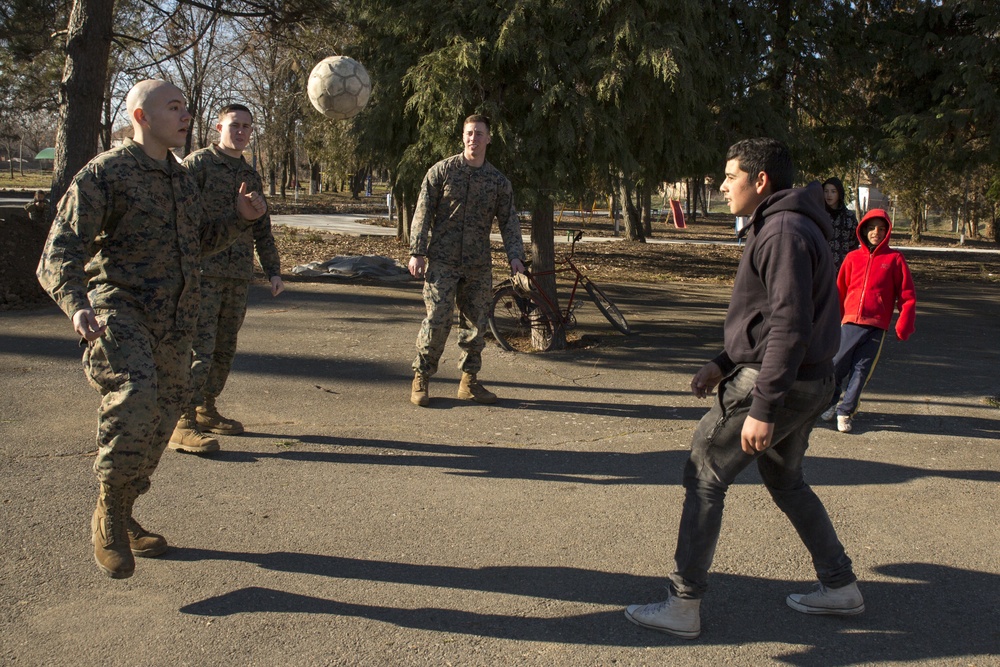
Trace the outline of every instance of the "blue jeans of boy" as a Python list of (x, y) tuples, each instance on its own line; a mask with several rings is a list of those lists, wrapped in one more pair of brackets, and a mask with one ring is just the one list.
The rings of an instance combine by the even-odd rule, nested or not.
[(841, 342), (839, 351), (834, 358), (836, 388), (830, 405), (837, 406), (837, 415), (853, 416), (858, 409), (861, 393), (873, 373), (878, 361), (886, 335), (886, 331), (877, 327), (847, 323), (841, 326)]
[(811, 555), (818, 578), (827, 587), (838, 588), (856, 581), (851, 562), (838, 538), (823, 504), (803, 479), (802, 462), (808, 446), (808, 438), (817, 417), (828, 405), (834, 386), (832, 376), (819, 380), (795, 382), (775, 418), (772, 446), (752, 457), (741, 449), (741, 431), (752, 401), (751, 393), (758, 374), (755, 369), (741, 368), (721, 382), (713, 406), (700, 422), (694, 434), (691, 453), (684, 472), (685, 495), (675, 556), (676, 570), (670, 577), (672, 592), (680, 598), (700, 599), (707, 588), (707, 576), (713, 560), (720, 531), (726, 493), (738, 474), (755, 460), (762, 479), (773, 500), (789, 519)]

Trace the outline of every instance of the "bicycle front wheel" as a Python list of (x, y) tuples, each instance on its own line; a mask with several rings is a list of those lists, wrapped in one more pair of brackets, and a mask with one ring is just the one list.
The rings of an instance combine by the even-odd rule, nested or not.
[(546, 351), (551, 348), (554, 337), (554, 329), (550, 315), (550, 309), (533, 294), (524, 294), (508, 284), (502, 286), (495, 290), (488, 317), (489, 326), (495, 340), (504, 350), (525, 352), (532, 351)]
[(630, 326), (619, 309), (594, 282), (587, 281), (584, 286), (590, 297), (601, 312), (606, 318), (617, 330), (626, 335), (631, 334), (631, 330)]

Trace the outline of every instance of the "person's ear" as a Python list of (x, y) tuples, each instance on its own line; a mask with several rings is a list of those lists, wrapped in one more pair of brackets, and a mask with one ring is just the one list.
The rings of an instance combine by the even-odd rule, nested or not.
[(760, 171), (757, 176), (754, 182), (754, 187), (757, 194), (760, 195), (771, 194), (771, 181), (768, 175), (765, 171)]
[(148, 126), (148, 121), (146, 115), (144, 111), (141, 107), (137, 107), (133, 112), (133, 117), (134, 121), (142, 126)]
[(215, 128), (221, 135), (221, 131), (223, 127), (223, 125), (221, 122), (216, 124)]

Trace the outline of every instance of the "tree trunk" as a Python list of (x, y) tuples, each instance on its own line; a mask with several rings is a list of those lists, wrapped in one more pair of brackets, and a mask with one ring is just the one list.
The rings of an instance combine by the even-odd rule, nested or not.
[[(531, 239), (532, 253), (532, 272), (538, 272), (550, 271), (554, 269), (554, 204), (552, 198), (538, 193), (532, 207)], [(555, 275), (551, 274), (537, 279), (540, 289), (555, 307), (554, 317), (561, 317), (558, 313), (559, 306), (557, 296)], [(560, 326), (554, 334), (551, 350), (560, 350), (566, 348), (565, 329)]]
[(647, 183), (640, 186), (642, 224), (644, 235), (648, 237), (652, 236), (652, 189)]
[(686, 221), (689, 225), (697, 221), (697, 212), (699, 193), (699, 186), (693, 177), (687, 181), (688, 203), (688, 212), (686, 217)]
[(351, 189), (352, 199), (359, 199), (359, 193), (365, 189), (365, 182), (370, 172), (370, 167), (365, 167), (360, 169), (352, 176), (350, 185)]
[(113, 130), (112, 109), (112, 96), (111, 77), (106, 75), (106, 81), (104, 91), (104, 99), (102, 105), (102, 117), (103, 121), (99, 129), (99, 151), (105, 151), (110, 150), (111, 146)]
[(911, 241), (915, 242), (919, 242), (921, 238), (922, 220), (923, 206), (918, 202), (911, 205), (911, 216), (910, 229)]
[(281, 161), (280, 188), (280, 197), (283, 201), (286, 199), (288, 175), (288, 160), (286, 159)]
[(194, 91), (189, 92), (189, 97), (187, 101), (187, 108), (192, 118), (191, 125), (186, 136), (183, 152), (184, 157), (189, 155), (192, 151), (194, 136), (194, 129), (195, 119), (200, 118), (201, 112), (201, 102), (200, 100), (201, 92), (199, 88)]
[(393, 190), (394, 206), (397, 213), (397, 239), (408, 246), (410, 242), (410, 233), (418, 195), (415, 189), (408, 187), (397, 185)]
[(625, 177), (622, 181), (622, 201), (624, 205), (625, 217), (625, 239), (645, 243), (645, 238), (640, 217), (640, 212), (633, 198), (633, 194), (639, 194), (633, 190), (631, 182)]
[[(67, 29), (66, 60), (60, 90), (60, 111), (56, 137), (56, 151), (50, 197), (54, 205), (67, 190), (72, 178), (96, 153), (112, 32), (114, 0), (74, 0)], [(57, 206), (49, 206), (49, 218), (54, 217)]]
[(321, 175), (320, 164), (318, 160), (310, 164), (310, 173), (309, 194), (314, 195), (318, 193), (320, 189)]

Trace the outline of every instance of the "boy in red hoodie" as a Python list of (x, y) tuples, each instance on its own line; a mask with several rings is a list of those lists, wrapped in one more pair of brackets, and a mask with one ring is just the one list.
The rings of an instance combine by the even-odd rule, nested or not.
[(895, 329), (896, 337), (903, 342), (914, 332), (916, 298), (911, 275), (902, 254), (890, 248), (891, 220), (884, 209), (871, 209), (856, 227), (861, 246), (847, 255), (840, 269), (837, 282), (842, 320), (840, 349), (834, 359), (837, 388), (830, 407), (821, 417), (825, 422), (837, 417), (837, 430), (844, 433), (852, 431), (852, 419), (857, 409), (861, 392), (874, 371), (896, 305), (900, 313)]

